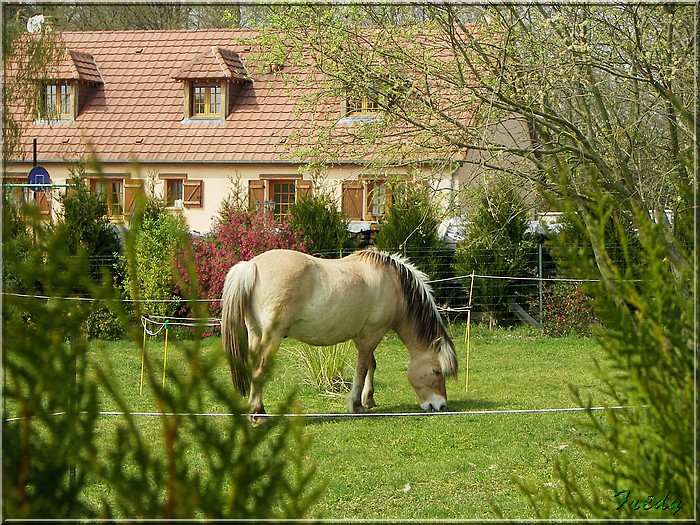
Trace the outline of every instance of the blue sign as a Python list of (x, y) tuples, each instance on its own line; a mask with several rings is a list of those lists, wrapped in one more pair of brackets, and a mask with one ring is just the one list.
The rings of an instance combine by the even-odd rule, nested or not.
[[(37, 184), (50, 184), (50, 176), (48, 172), (45, 168), (40, 166), (36, 166), (30, 170), (28, 177), (28, 182), (30, 185)], [(47, 187), (35, 186), (30, 189), (36, 191), (44, 191)]]

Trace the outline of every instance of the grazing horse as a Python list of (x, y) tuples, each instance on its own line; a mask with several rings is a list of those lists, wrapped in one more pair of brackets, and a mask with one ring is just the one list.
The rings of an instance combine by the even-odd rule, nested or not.
[(223, 288), (221, 321), (222, 339), (229, 358), (234, 386), (245, 396), (250, 387), (249, 406), (251, 414), (265, 414), (262, 397), (264, 375), (269, 361), (277, 350), (283, 338), (288, 337), (316, 346), (326, 346), (349, 340), (353, 341), (359, 353), (348, 403), (349, 413), (359, 413), (375, 406), (373, 377), (376, 366), (374, 351), (386, 333), (393, 329), (409, 350), (408, 380), (415, 390), (421, 408), (427, 411), (445, 409), (447, 401), (445, 379), (458, 373), (456, 353), (436, 307), (426, 275), (402, 257), (368, 250), (359, 251), (340, 260), (319, 259), (303, 253), (289, 250), (271, 250), (232, 267), (227, 274)]

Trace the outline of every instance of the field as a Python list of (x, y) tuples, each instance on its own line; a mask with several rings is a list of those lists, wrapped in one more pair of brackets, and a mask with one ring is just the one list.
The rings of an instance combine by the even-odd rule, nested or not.
[[(567, 454), (580, 470), (586, 468), (575, 441), (584, 434), (584, 413), (489, 414), (399, 418), (308, 419), (306, 429), (312, 436), (312, 446), (306, 458), (318, 465), (318, 474), (329, 482), (321, 501), (313, 507), (313, 514), (332, 519), (467, 519), (496, 518), (491, 505), (496, 505), (508, 518), (532, 518), (532, 512), (512, 481), (513, 476), (521, 476), (544, 483), (555, 481), (551, 463), (561, 454)], [(592, 358), (602, 359), (602, 351), (592, 339), (578, 338), (549, 339), (532, 330), (473, 330), (470, 358), (469, 391), (465, 393), (465, 360), (464, 327), (455, 328), (461, 371), (459, 378), (448, 382), (448, 410), (453, 411), (531, 409), (574, 407), (568, 384), (576, 385), (594, 407), (605, 403), (591, 370)], [(304, 413), (345, 413), (345, 397), (321, 395), (304, 383), (295, 341), (285, 341), (277, 356), (274, 371), (264, 393), (267, 410), (272, 413), (290, 390), (298, 388), (298, 402)], [(389, 335), (377, 350), (376, 412), (420, 412), (414, 392), (405, 378), (408, 354), (398, 339)], [(149, 412), (157, 410), (148, 390), (139, 396), (140, 350), (132, 343), (95, 343), (93, 352), (100, 361), (110, 360), (114, 379), (120, 385), (128, 407), (135, 412)], [(230, 378), (218, 338), (207, 338), (201, 348), (206, 357), (217, 360), (222, 385), (230, 384)], [(157, 368), (162, 366), (163, 341), (149, 340), (147, 350)], [(179, 358), (178, 343), (169, 342), (168, 366), (184, 370), (185, 363)], [(142, 418), (141, 425), (156, 441), (160, 439), (158, 418)], [(214, 413), (224, 410), (213, 401), (209, 410)], [(95, 497), (99, 497), (105, 488), (94, 486)], [(112, 424), (109, 416), (104, 416), (105, 431)], [(105, 406), (103, 410), (119, 410), (118, 406)]]

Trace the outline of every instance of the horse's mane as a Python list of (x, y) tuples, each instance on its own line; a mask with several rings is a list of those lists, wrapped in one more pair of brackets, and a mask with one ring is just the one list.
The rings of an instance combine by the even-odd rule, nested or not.
[[(362, 250), (355, 253), (360, 258), (376, 266), (388, 266), (396, 272), (404, 297), (406, 312), (411, 318), (416, 328), (416, 335), (425, 346), (431, 345), (438, 339), (442, 338), (443, 342), (440, 351), (442, 357), (445, 353), (445, 346), (449, 347), (449, 351), (454, 355), (454, 345), (446, 330), (434, 300), (427, 275), (421, 271), (405, 258), (397, 254), (392, 254), (371, 250)], [(447, 361), (443, 365), (443, 372), (447, 375), (453, 375), (456, 371), (456, 357), (445, 355)]]

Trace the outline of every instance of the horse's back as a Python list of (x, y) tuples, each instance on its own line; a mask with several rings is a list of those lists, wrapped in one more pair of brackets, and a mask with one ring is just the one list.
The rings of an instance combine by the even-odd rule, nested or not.
[(285, 335), (316, 345), (333, 344), (353, 338), (364, 329), (378, 325), (391, 324), (396, 308), (396, 296), (392, 282), (387, 276), (352, 256), (337, 260), (316, 258), (303, 253), (289, 250), (271, 250), (253, 259), (258, 269), (258, 280), (254, 294), (255, 308), (262, 324), (271, 323), (283, 330)]

